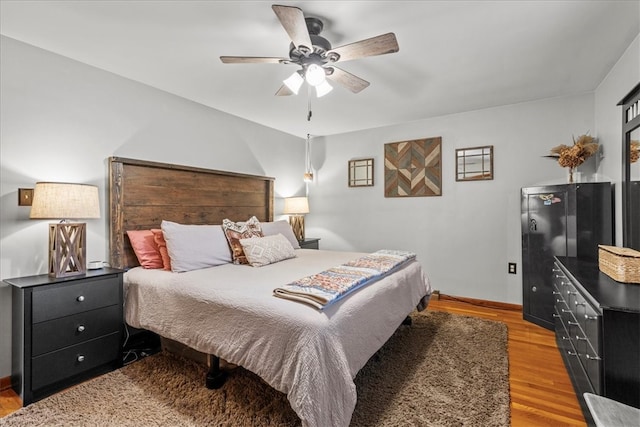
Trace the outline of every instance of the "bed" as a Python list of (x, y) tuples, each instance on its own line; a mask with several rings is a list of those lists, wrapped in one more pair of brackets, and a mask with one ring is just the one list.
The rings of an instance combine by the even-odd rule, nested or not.
[(284, 393), (304, 426), (348, 426), (357, 400), (357, 394), (353, 379), (366, 362), (388, 339), (416, 307), (425, 308), (431, 291), (428, 280), (418, 260), (410, 260), (388, 275), (321, 310), (296, 302), (274, 297), (273, 290), (281, 285), (350, 261), (366, 254), (306, 249), (295, 249), (295, 257), (259, 267), (229, 263), (177, 273), (160, 269), (147, 269), (140, 266), (127, 238), (127, 231), (158, 227), (163, 220), (186, 224), (219, 224), (226, 218), (242, 220), (254, 215), (263, 223), (273, 222), (273, 179), (269, 178), (120, 158), (110, 158), (110, 198), (112, 225), (110, 233), (112, 266), (125, 269), (125, 320), (130, 326), (149, 330), (201, 352), (243, 367), (257, 374), (271, 386)]

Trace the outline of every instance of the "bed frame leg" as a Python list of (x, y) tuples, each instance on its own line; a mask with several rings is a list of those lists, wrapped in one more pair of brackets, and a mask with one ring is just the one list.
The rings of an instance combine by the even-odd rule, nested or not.
[(209, 354), (207, 355), (207, 359), (209, 370), (206, 376), (206, 389), (217, 389), (221, 388), (224, 384), (226, 379), (226, 373), (220, 370), (220, 360), (217, 356)]
[(408, 316), (403, 320), (402, 325), (404, 325), (411, 326), (412, 322), (412, 318), (409, 316)]

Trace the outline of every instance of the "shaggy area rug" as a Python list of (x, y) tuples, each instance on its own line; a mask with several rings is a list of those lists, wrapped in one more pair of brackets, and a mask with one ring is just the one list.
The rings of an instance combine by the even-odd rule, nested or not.
[[(413, 325), (401, 327), (356, 376), (358, 401), (352, 420), (351, 426), (508, 426), (510, 416), (506, 325), (502, 323), (446, 313), (426, 311), (412, 314)], [(0, 426), (269, 426), (297, 426), (301, 423), (290, 407), (285, 395), (273, 389), (252, 373), (240, 368), (231, 371), (224, 387), (218, 390), (207, 390), (203, 384), (206, 367), (162, 352), (146, 358), (37, 402), (0, 420)]]

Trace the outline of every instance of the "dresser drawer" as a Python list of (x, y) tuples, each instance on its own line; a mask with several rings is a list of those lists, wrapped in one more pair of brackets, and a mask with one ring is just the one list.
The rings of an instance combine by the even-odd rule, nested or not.
[[(559, 313), (559, 310), (557, 304), (554, 308), (554, 315), (553, 313), (556, 338), (558, 342), (558, 347), (561, 353), (565, 350), (568, 345), (568, 341), (570, 341), (569, 335), (561, 316)], [(562, 343), (562, 345), (559, 344)]]
[(573, 311), (569, 307), (567, 303), (561, 298), (556, 298), (555, 306), (557, 310), (568, 333), (573, 336), (577, 333), (577, 329), (579, 329), (579, 324), (575, 318)]
[(602, 385), (602, 375), (603, 371), (601, 358), (593, 353), (592, 349), (588, 348), (584, 352), (580, 352), (579, 356), (581, 363), (596, 394), (602, 394), (604, 391)]
[(32, 390), (37, 390), (43, 387), (51, 385), (57, 382), (85, 372), (89, 370), (115, 361), (119, 358), (120, 348), (120, 333), (115, 333), (36, 357), (32, 361)]
[(78, 283), (53, 286), (34, 290), (32, 296), (32, 322), (37, 323), (94, 309), (119, 304), (120, 300), (120, 283), (119, 276), (114, 275), (95, 279), (78, 281)]
[(576, 317), (585, 335), (588, 339), (596, 355), (602, 356), (601, 332), (601, 326), (602, 318), (601, 314), (594, 309), (590, 304), (587, 303), (583, 306), (579, 306), (576, 311)]
[(555, 326), (556, 334), (556, 341), (559, 352), (564, 356), (574, 351), (571, 341), (561, 319), (557, 317)]
[(86, 341), (115, 332), (119, 332), (122, 326), (121, 312), (119, 304), (98, 309), (35, 324), (32, 331), (32, 356), (36, 356)]

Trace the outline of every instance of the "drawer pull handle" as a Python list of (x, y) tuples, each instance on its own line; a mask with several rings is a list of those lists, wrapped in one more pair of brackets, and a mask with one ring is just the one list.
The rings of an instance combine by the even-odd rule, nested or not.
[(570, 321), (566, 322), (570, 325), (575, 326), (579, 326), (579, 323)]
[(561, 309), (561, 312), (564, 313), (572, 313), (571, 310)]
[(85, 360), (85, 356), (83, 355), (78, 355), (77, 358), (77, 362), (81, 362), (80, 363), (84, 361)]
[(581, 337), (577, 335), (576, 336), (576, 340), (580, 341), (581, 340), (587, 341), (588, 339), (585, 337)]
[(577, 293), (578, 292), (572, 291), (567, 291), (567, 295), (576, 295)]
[(86, 298), (82, 295), (79, 296), (75, 299), (79, 302), (83, 302), (85, 299)]
[(590, 316), (585, 314), (585, 319), (588, 320), (597, 320), (597, 316)]
[(556, 318), (560, 318), (562, 316), (558, 315), (560, 314), (554, 313), (553, 312), (552, 317)]
[(77, 331), (79, 332), (83, 332), (85, 331), (85, 327), (84, 325), (80, 325), (77, 327)]
[(585, 302), (581, 302), (575, 301), (575, 305), (576, 307), (579, 306), (586, 306), (586, 303)]
[(553, 290), (552, 295), (561, 295), (561, 292), (554, 291)]
[(591, 360), (603, 360), (600, 357), (596, 356), (589, 356), (589, 354), (586, 354), (586, 359)]
[(568, 341), (569, 340), (570, 340), (568, 337), (564, 336), (562, 336), (562, 340)]
[(578, 353), (570, 351), (571, 350), (567, 350), (567, 354), (571, 356), (578, 356)]

